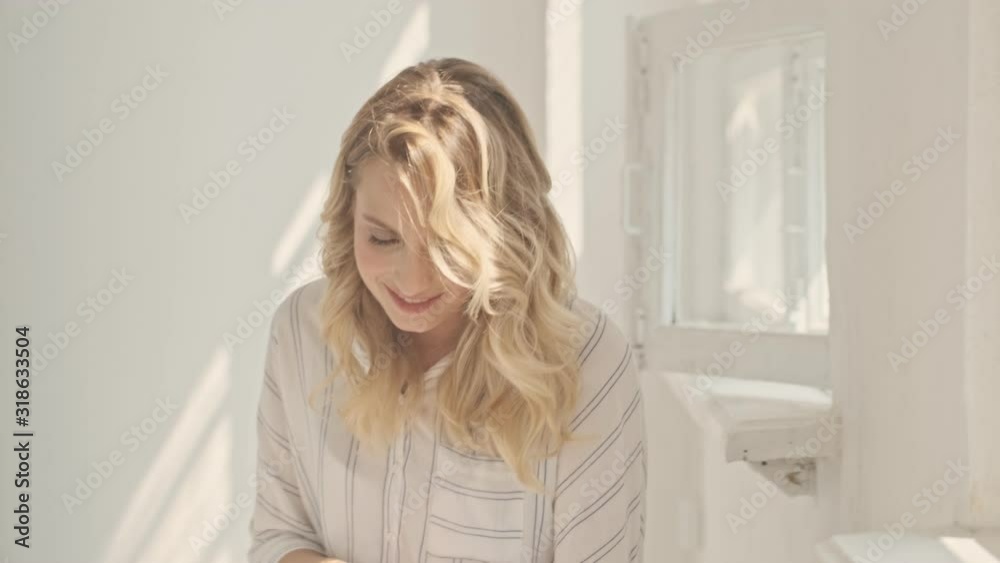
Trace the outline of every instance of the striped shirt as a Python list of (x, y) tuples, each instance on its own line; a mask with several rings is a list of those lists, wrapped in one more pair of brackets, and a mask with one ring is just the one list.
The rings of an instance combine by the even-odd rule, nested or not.
[[(569, 428), (591, 439), (566, 443), (557, 455), (539, 461), (534, 469), (548, 496), (525, 489), (502, 459), (470, 454), (449, 445), (435, 429), (434, 389), (452, 354), (444, 357), (424, 374), (428, 391), (421, 415), (406, 425), (389, 450), (376, 456), (363, 448), (336, 415), (328, 399), (318, 410), (307, 407), (308, 393), (334, 366), (329, 348), (322, 342), (319, 306), (326, 280), (321, 278), (297, 289), (280, 304), (271, 323), (257, 417), (258, 452), (255, 505), (250, 525), (252, 544), (248, 554), (250, 563), (275, 563), (294, 549), (305, 548), (351, 563), (523, 562), (527, 563), (643, 562), (647, 456), (644, 410), (633, 349), (619, 327), (594, 305), (578, 297), (572, 306), (588, 318), (579, 352), (581, 396)], [(327, 397), (347, 391), (342, 377), (326, 389)], [(366, 366), (368, 360), (357, 348), (358, 359)]]

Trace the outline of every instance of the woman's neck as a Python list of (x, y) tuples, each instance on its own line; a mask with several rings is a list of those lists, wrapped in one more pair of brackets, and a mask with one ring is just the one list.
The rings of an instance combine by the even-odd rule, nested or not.
[(412, 333), (413, 354), (418, 366), (423, 374), (455, 349), (465, 327), (466, 322), (448, 323), (443, 323), (424, 333)]

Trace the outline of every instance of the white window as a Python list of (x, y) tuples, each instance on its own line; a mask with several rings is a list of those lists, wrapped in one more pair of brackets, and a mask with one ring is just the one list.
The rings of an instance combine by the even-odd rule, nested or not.
[(632, 58), (630, 116), (632, 127), (626, 173), (626, 225), (631, 236), (631, 266), (640, 270), (651, 251), (667, 257), (663, 266), (652, 273), (635, 316), (647, 366), (671, 370), (826, 385), (828, 371), (826, 337), (829, 315), (825, 244), (825, 42), (815, 3), (778, 1), (782, 10), (739, 1), (676, 10), (642, 19), (631, 35)]

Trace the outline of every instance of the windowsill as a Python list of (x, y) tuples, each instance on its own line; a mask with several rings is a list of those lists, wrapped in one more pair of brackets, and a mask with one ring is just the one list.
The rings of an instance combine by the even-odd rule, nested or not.
[(881, 563), (1000, 563), (1000, 534), (971, 537), (937, 537), (921, 536), (910, 533), (896, 539), (886, 531), (878, 533), (843, 535), (834, 536), (818, 546), (817, 551), (823, 563), (853, 563), (857, 561), (873, 561), (877, 560)]
[(810, 460), (836, 455), (838, 426), (834, 423), (832, 398), (829, 392), (819, 388), (788, 383), (721, 377), (711, 378), (680, 373), (664, 373), (679, 397), (689, 398), (705, 416), (717, 423), (724, 435), (726, 460), (762, 463), (784, 460)]

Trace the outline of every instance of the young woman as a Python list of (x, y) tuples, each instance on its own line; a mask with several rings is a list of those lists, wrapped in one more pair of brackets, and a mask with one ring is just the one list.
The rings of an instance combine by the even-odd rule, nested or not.
[(454, 58), (428, 61), (403, 70), (365, 102), (343, 136), (323, 213), (322, 278), (296, 290), (279, 307), (272, 322), (258, 414), (257, 494), (251, 525), (250, 562), (442, 563), (446, 562), (621, 563), (643, 560), (646, 472), (644, 409), (632, 350), (625, 336), (604, 311), (575, 295), (575, 263), (568, 237), (548, 197), (551, 182), (525, 116), (507, 89), (481, 66)]

